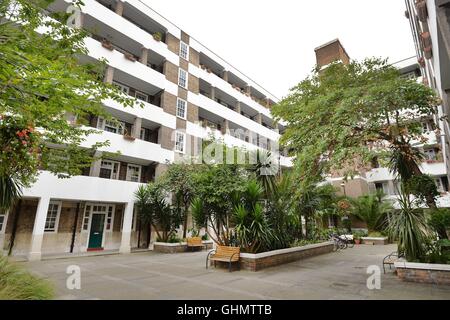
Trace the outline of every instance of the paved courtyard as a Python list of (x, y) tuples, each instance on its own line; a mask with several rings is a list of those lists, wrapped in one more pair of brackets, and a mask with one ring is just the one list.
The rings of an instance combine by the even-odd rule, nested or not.
[[(206, 252), (188, 253), (169, 255), (159, 254), (150, 252), (142, 253), (63, 259), (22, 263), (35, 273), (52, 281), (57, 289), (57, 299), (450, 299), (450, 286), (441, 286), (403, 282), (397, 279), (392, 272), (382, 276), (381, 290), (368, 290), (366, 284), (367, 277), (366, 268), (370, 265), (380, 265), (384, 256), (395, 250), (395, 246), (358, 246), (347, 250), (315, 257), (258, 272), (240, 271), (230, 273), (223, 269), (205, 269)], [(81, 290), (66, 290), (66, 268), (71, 265), (78, 265), (81, 269)]]

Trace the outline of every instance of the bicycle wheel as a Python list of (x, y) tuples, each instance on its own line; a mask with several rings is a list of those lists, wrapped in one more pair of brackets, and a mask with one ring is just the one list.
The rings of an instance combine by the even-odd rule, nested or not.
[(347, 244), (348, 248), (353, 248), (355, 246), (355, 242), (351, 240), (347, 241)]
[(337, 239), (333, 239), (333, 247), (332, 251), (335, 252), (339, 250), (339, 245), (337, 241), (335, 240)]
[(347, 248), (347, 245), (345, 241), (341, 240), (339, 240), (339, 249), (340, 249), (342, 250)]

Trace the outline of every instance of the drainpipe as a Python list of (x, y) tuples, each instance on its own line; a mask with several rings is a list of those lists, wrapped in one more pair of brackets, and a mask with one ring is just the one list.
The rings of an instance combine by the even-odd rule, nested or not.
[(70, 253), (73, 253), (75, 243), (77, 227), (78, 223), (80, 207), (80, 203), (78, 201), (77, 205), (75, 217), (75, 219), (72, 232), (72, 236), (70, 249)]

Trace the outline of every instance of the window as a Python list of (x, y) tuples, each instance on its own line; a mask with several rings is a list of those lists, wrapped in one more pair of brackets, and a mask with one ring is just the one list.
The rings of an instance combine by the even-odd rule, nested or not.
[(0, 234), (5, 232), (7, 220), (8, 213), (7, 212), (5, 213), (1, 212), (0, 215)]
[(388, 182), (377, 182), (379, 183), (375, 183), (376, 190), (378, 191), (382, 191), (385, 195), (390, 195)]
[(187, 89), (188, 77), (188, 75), (186, 71), (182, 69), (179, 69), (179, 74), (178, 85), (186, 89)]
[(141, 128), (140, 131), (140, 139), (142, 140), (146, 140), (146, 130), (145, 128)]
[(90, 217), (91, 207), (92, 206), (88, 205), (85, 208), (85, 210), (83, 218), (83, 226), (82, 230), (85, 231), (87, 231), (89, 227), (89, 221)]
[(437, 178), (436, 177), (435, 182), (437, 189), (438, 192), (444, 192), (444, 188), (441, 178)]
[(186, 101), (178, 98), (177, 101), (177, 108), (176, 113), (177, 117), (179, 117), (183, 119), (186, 119), (186, 105), (187, 105)]
[(128, 164), (127, 169), (127, 176), (126, 180), (128, 181), (135, 182), (140, 182), (141, 172), (141, 166), (137, 165)]
[(97, 128), (105, 131), (122, 135), (124, 134), (125, 123), (124, 122), (111, 120), (107, 120), (101, 117), (98, 118)]
[(129, 87), (114, 81), (113, 80), (113, 85), (121, 91), (125, 93), (125, 94), (129, 94)]
[(108, 206), (108, 212), (106, 218), (106, 231), (112, 231), (113, 227), (113, 223), (114, 213), (113, 206)]
[(115, 180), (119, 179), (120, 163), (115, 161), (103, 160), (101, 163), (100, 173), (99, 178), (111, 179)]
[(44, 232), (57, 232), (58, 225), (61, 208), (61, 202), (50, 202), (47, 213)]
[(434, 149), (428, 149), (424, 150), (424, 152), (426, 160), (430, 160), (432, 161), (437, 159), (436, 157), (436, 153)]
[(183, 42), (181, 42), (180, 45), (180, 57), (186, 60), (190, 59), (189, 58), (189, 48), (187, 44)]
[(143, 101), (148, 102), (148, 95), (145, 94), (137, 91), (135, 93), (135, 97), (140, 100)]
[(180, 132), (176, 132), (175, 149), (175, 151), (182, 153), (186, 152), (185, 151), (185, 134)]

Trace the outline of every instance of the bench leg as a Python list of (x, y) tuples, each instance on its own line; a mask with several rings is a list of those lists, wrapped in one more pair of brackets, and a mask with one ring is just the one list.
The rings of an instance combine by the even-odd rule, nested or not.
[(229, 262), (229, 272), (231, 272), (231, 262)]
[(207, 256), (206, 263), (206, 269), (208, 269), (208, 260), (209, 260)]

